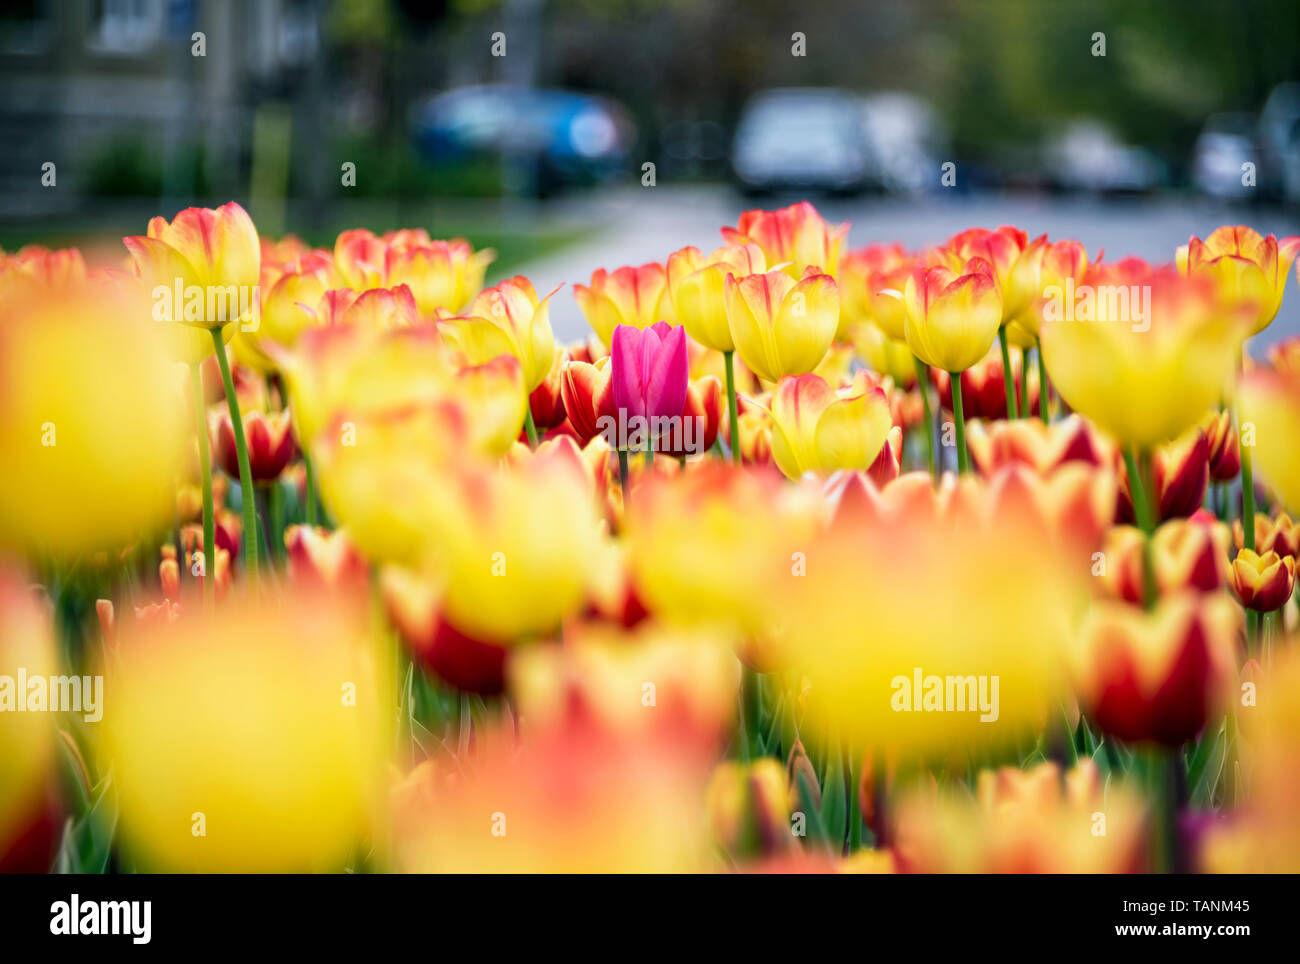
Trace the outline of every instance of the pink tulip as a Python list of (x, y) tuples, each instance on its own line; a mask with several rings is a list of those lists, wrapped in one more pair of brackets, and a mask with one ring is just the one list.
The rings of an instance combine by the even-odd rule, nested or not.
[(611, 356), (613, 398), (622, 418), (629, 420), (637, 416), (646, 419), (681, 416), (686, 401), (688, 380), (688, 361), (684, 328), (661, 321), (643, 329), (621, 324), (614, 329)]

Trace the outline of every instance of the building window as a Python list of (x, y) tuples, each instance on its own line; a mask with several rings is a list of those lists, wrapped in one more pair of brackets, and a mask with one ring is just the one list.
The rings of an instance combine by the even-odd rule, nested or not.
[(163, 0), (95, 0), (91, 5), (91, 20), (88, 33), (88, 47), (95, 51), (126, 54), (141, 53), (151, 49), (161, 38), (164, 21)]

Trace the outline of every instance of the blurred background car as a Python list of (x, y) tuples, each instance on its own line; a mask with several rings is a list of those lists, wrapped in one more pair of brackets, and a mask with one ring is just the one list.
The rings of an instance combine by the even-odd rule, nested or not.
[(426, 157), (438, 164), (479, 157), (499, 157), (507, 164), (507, 177), (517, 181), (506, 186), (536, 197), (547, 197), (567, 186), (601, 184), (624, 171), (628, 153), (635, 140), (635, 128), (626, 109), (611, 99), (574, 92), (503, 84), (462, 87), (429, 97), (412, 107), (411, 124), (416, 143)]
[(879, 181), (858, 98), (844, 90), (800, 88), (766, 90), (755, 95), (747, 104), (738, 123), (732, 149), (732, 169), (741, 190), (751, 195), (780, 190), (813, 191), (854, 195)]
[(865, 96), (862, 102), (863, 121), (867, 132), (867, 140), (873, 152), (880, 185), (889, 193), (913, 195), (935, 190), (939, 185), (941, 159), (947, 156), (946, 134), (936, 111), (925, 99), (899, 90)]
[(1259, 138), (1264, 177), (1261, 185), (1268, 189), (1271, 196), (1284, 198), (1294, 203), (1300, 203), (1300, 82), (1287, 82), (1278, 85), (1273, 89), (1261, 110), (1259, 121)]
[(1101, 122), (1092, 120), (1078, 120), (1069, 124), (1058, 134), (1048, 139), (1044, 146), (1043, 153), (1048, 183), (1059, 190), (1110, 195), (1117, 194), (1143, 194), (1154, 190), (1166, 181), (1166, 173), (1163, 163), (1152, 151), (1123, 143), (1111, 128)]
[[(1258, 168), (1260, 155), (1256, 139), (1257, 123), (1253, 115), (1243, 112), (1212, 114), (1206, 121), (1193, 147), (1191, 174), (1192, 183), (1202, 192), (1212, 197), (1224, 199), (1243, 199), (1252, 195), (1259, 180)], [(1244, 166), (1249, 163), (1256, 166), (1255, 178), (1246, 178)]]

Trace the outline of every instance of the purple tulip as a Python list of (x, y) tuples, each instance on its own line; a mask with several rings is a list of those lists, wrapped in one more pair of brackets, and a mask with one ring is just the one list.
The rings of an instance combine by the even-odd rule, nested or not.
[(629, 422), (635, 417), (644, 418), (647, 429), (649, 420), (659, 417), (681, 417), (686, 402), (688, 382), (688, 360), (684, 328), (660, 321), (644, 329), (623, 325), (617, 326), (612, 334), (611, 373), (613, 401), (621, 417)]

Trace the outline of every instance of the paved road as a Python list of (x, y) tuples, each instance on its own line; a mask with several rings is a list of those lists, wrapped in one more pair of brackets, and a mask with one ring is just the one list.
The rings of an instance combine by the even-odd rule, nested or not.
[[(1105, 201), (1085, 198), (962, 196), (906, 200), (873, 198), (817, 202), (827, 219), (851, 221), (850, 247), (873, 241), (899, 241), (912, 248), (937, 242), (964, 228), (1012, 223), (1035, 235), (1047, 231), (1052, 238), (1075, 238), (1085, 244), (1091, 256), (1104, 249), (1109, 261), (1131, 253), (1151, 260), (1172, 260), (1175, 247), (1194, 234), (1203, 237), (1222, 223), (1243, 223), (1280, 236), (1300, 233), (1300, 215), (1269, 209), (1224, 206), (1189, 198)], [(588, 328), (570, 293), (573, 282), (587, 283), (593, 270), (664, 259), (674, 250), (689, 243), (708, 251), (720, 243), (719, 226), (735, 223), (740, 212), (752, 204), (726, 189), (706, 187), (631, 188), (562, 204), (563, 216), (596, 225), (590, 239), (520, 267), (542, 292), (564, 281), (567, 287), (553, 299), (552, 320), (558, 338), (566, 342), (584, 337)], [(1283, 307), (1276, 321), (1254, 344), (1254, 354), (1262, 355), (1262, 345), (1300, 332), (1300, 291), (1292, 268)]]

